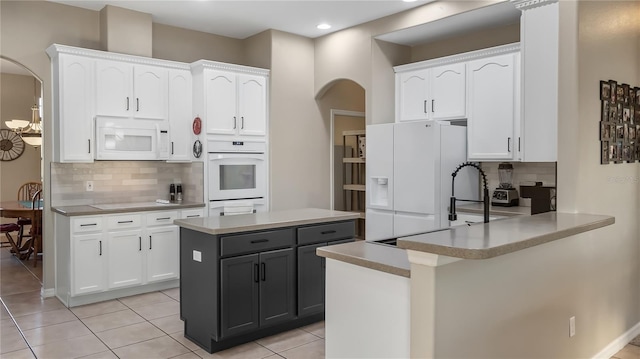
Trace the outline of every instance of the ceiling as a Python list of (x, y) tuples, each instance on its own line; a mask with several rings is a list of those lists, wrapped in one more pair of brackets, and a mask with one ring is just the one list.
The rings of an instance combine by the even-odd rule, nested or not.
[[(262, 0), (167, 0), (160, 1), (146, 0), (132, 1), (128, 0), (48, 0), (50, 1), (98, 11), (106, 5), (111, 5), (151, 14), (154, 22), (184, 28), (240, 39), (244, 39), (268, 29), (274, 29), (313, 38), (417, 7), (434, 0), (419, 0), (412, 2), (404, 2), (400, 0), (350, 0), (346, 1), (328, 0), (286, 0), (282, 1)], [(320, 30), (315, 27), (322, 22), (330, 23), (333, 27), (328, 30)]]

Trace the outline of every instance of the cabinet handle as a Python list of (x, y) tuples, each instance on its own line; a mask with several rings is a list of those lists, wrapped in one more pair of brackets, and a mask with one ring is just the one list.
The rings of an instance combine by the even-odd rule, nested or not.
[(139, 236), (139, 251), (141, 251), (141, 236)]
[(508, 138), (508, 150), (509, 154), (511, 151), (510, 146), (510, 142), (511, 138), (509, 136)]
[(254, 282), (258, 283), (259, 281), (259, 267), (258, 263), (255, 263), (254, 266)]
[(237, 125), (237, 121), (236, 116), (233, 117), (234, 120), (234, 124), (233, 129), (236, 129)]
[(191, 218), (200, 217), (200, 215), (190, 215), (186, 216), (186, 218)]
[(435, 101), (436, 100), (432, 99), (432, 113), (436, 112), (435, 111)]
[(244, 118), (242, 115), (241, 120), (241, 129), (244, 129)]
[(270, 240), (266, 239), (259, 239), (257, 240), (252, 240), (250, 243), (254, 244), (267, 242)]
[(152, 248), (152, 236), (149, 236), (149, 250), (153, 249)]
[(158, 217), (160, 218), (156, 218), (156, 221), (168, 220), (171, 218), (169, 217)]
[(519, 136), (518, 141), (518, 152), (522, 151), (521, 150), (521, 139)]
[(266, 281), (266, 266), (264, 262), (262, 262), (261, 265), (261, 279), (262, 281)]
[(423, 107), (424, 114), (425, 113), (429, 112), (427, 110), (427, 100), (424, 100)]
[(88, 224), (81, 224), (80, 227), (92, 226), (96, 226), (98, 224), (96, 223), (90, 223)]
[(99, 256), (103, 255), (102, 254), (102, 242), (100, 239), (99, 244)]
[(336, 233), (336, 230), (330, 230), (326, 231), (322, 231), (321, 234), (323, 235), (327, 234), (331, 234)]
[(174, 152), (174, 143), (172, 140), (171, 145), (171, 153), (173, 156)]
[(133, 221), (131, 220), (127, 220), (129, 221), (118, 221), (117, 223), (121, 224), (128, 223), (133, 223)]
[(139, 110), (139, 98), (136, 98), (136, 112), (140, 111)]
[(129, 111), (129, 97), (126, 97), (126, 111)]
[(88, 141), (88, 153), (91, 153), (91, 143), (89, 138)]

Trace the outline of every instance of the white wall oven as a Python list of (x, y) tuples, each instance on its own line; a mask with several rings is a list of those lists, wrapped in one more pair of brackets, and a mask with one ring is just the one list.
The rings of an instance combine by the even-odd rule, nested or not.
[(265, 203), (267, 188), (267, 178), (265, 152), (266, 144), (262, 142), (225, 141), (210, 141), (208, 157), (208, 179), (210, 210), (210, 215), (218, 215), (224, 212), (224, 208), (237, 208), (234, 203), (242, 203), (242, 207), (246, 207), (246, 204), (253, 204), (256, 211), (263, 211), (267, 209)]

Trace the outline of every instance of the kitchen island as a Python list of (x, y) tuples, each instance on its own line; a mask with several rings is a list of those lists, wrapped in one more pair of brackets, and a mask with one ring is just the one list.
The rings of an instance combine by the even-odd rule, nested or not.
[[(410, 269), (409, 280), (378, 264), (376, 257), (365, 251), (356, 252), (351, 244), (319, 249), (317, 254), (327, 258), (326, 358), (379, 356), (381, 352), (390, 357), (450, 358), (487, 357), (559, 357), (568, 333), (571, 311), (566, 308), (554, 308), (554, 297), (562, 293), (549, 290), (574, 274), (572, 268), (566, 268), (563, 257), (579, 255), (581, 243), (589, 243), (597, 233), (592, 230), (614, 224), (615, 219), (610, 216), (548, 212), (531, 216), (516, 216), (485, 224), (481, 223), (397, 239), (397, 248), (371, 243), (366, 244), (391, 251), (406, 250), (407, 259)], [(551, 336), (559, 343), (557, 348), (535, 346), (535, 338)], [(393, 302), (378, 299), (384, 292), (395, 292)], [(361, 304), (355, 307), (349, 298), (355, 298)], [(550, 320), (547, 311), (557, 316)], [(393, 327), (393, 332), (379, 329)]]
[(324, 319), (324, 259), (316, 255), (316, 249), (330, 245), (354, 241), (355, 220), (360, 217), (359, 213), (308, 208), (295, 210), (266, 212), (228, 216), (186, 219), (173, 221), (180, 227), (180, 313), (185, 325), (184, 335), (210, 353), (273, 334), (316, 322)]

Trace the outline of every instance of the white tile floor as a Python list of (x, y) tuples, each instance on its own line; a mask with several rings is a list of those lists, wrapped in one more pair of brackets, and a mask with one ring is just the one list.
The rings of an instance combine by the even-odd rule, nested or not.
[(0, 253), (0, 321), (0, 359), (43, 358), (133, 358), (137, 359), (166, 358), (188, 359), (193, 358), (324, 358), (324, 322), (318, 323), (255, 341), (213, 354), (209, 354), (183, 336), (183, 323), (179, 318), (179, 289), (150, 293), (67, 309), (57, 298), (40, 298), (41, 262), (35, 270), (31, 261), (24, 263), (12, 256), (7, 248), (1, 248)]
[[(264, 338), (220, 352), (209, 354), (183, 336), (183, 325), (179, 317), (179, 289), (174, 289), (129, 297), (68, 309), (55, 298), (40, 298), (40, 290), (42, 274), (41, 263), (34, 269), (31, 262), (24, 263), (10, 254), (8, 248), (1, 248), (0, 256), (0, 359), (67, 358), (105, 359), (110, 358), (133, 358), (137, 359), (168, 358), (184, 359), (211, 358), (225, 359), (230, 358), (254, 359), (261, 358), (272, 358), (307, 359), (324, 358), (325, 347), (323, 322)], [(628, 344), (611, 359), (640, 359), (640, 347)]]

